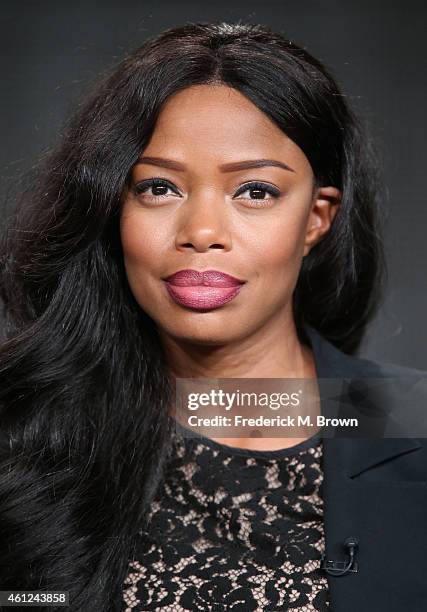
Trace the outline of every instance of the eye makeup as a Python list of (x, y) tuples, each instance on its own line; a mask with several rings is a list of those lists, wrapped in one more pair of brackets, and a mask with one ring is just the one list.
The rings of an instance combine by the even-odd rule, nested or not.
[[(133, 184), (132, 190), (135, 195), (144, 195), (144, 198), (156, 202), (160, 201), (171, 196), (166, 192), (150, 194), (147, 192), (151, 189), (156, 190), (166, 190), (170, 189), (175, 195), (181, 195), (176, 187), (168, 180), (158, 177), (153, 177)], [(265, 201), (278, 198), (281, 194), (280, 190), (276, 187), (268, 183), (260, 181), (250, 181), (241, 185), (232, 198), (237, 198), (247, 191), (261, 193), (268, 193), (271, 197), (267, 198), (263, 197), (257, 197), (241, 198), (253, 201), (263, 202)]]

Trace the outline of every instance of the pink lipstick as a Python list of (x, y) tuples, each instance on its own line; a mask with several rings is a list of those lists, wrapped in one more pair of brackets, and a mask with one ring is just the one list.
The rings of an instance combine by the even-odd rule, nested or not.
[(166, 287), (171, 298), (177, 303), (184, 306), (200, 310), (211, 309), (217, 308), (230, 301), (236, 297), (245, 282), (228, 274), (215, 270), (198, 271), (191, 269), (183, 269), (164, 279), (166, 283)]

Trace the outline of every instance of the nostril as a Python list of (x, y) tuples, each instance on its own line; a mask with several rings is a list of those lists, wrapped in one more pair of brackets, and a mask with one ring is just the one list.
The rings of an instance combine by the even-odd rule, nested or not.
[[(216, 243), (214, 243), (203, 249), (203, 250), (215, 248), (213, 249), (223, 249), (226, 247), (222, 244)], [(188, 242), (190, 243), (184, 243), (180, 246), (183, 248), (190, 248), (194, 249), (197, 248), (195, 244)]]

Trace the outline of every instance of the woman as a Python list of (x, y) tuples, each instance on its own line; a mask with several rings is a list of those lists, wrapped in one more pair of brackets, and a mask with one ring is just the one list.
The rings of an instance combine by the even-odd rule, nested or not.
[(420, 509), (425, 501), (425, 442), (411, 439), (376, 440), (322, 439), (317, 433), (304, 438), (191, 438), (173, 416), (175, 381), (184, 378), (302, 378), (382, 376), (399, 371), (354, 356), (380, 301), (383, 258), (373, 162), (357, 122), (332, 77), (312, 55), (259, 24), (190, 24), (166, 31), (148, 41), (99, 84), (68, 125), (59, 145), (45, 162), (36, 184), (10, 221), (3, 243), (2, 296), (5, 306), (7, 338), (1, 350), (1, 473), (2, 589), (69, 591), (71, 610), (327, 610), (423, 610), (427, 592), (421, 581), (427, 539)]

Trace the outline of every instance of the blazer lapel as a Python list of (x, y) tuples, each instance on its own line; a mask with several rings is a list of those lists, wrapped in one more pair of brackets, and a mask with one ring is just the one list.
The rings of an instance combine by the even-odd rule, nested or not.
[[(427, 448), (425, 442), (414, 438), (336, 438), (324, 437), (323, 442), (323, 460), (324, 478), (323, 482), (325, 554), (327, 560), (345, 561), (349, 558), (342, 544), (350, 536), (356, 537), (359, 543), (355, 558), (359, 571), (337, 576), (327, 574), (332, 612), (402, 612), (408, 610), (412, 612), (425, 612), (427, 608), (427, 481)], [(320, 385), (322, 378), (378, 377), (382, 375), (374, 362), (347, 355), (328, 342), (313, 328), (306, 326), (306, 331), (311, 343)], [(328, 414), (329, 406), (322, 400), (322, 414)]]

